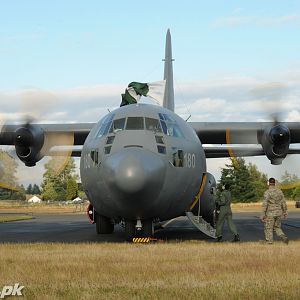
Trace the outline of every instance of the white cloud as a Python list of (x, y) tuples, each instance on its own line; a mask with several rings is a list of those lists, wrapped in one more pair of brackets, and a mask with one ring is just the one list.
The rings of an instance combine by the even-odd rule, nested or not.
[(293, 110), (288, 114), (287, 119), (288, 121), (293, 122), (300, 122), (300, 112), (297, 110)]

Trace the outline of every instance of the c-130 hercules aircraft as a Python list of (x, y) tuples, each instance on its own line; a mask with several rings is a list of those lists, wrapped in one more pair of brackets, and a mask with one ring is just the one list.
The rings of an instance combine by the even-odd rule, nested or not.
[[(27, 123), (23, 125), (7, 125), (3, 127), (0, 137), (0, 145), (14, 145), (17, 156), (30, 168), (45, 156), (54, 154), (53, 147), (57, 146), (58, 136), (63, 135), (71, 136), (74, 147), (73, 156), (81, 156), (80, 170), (83, 187), (90, 201), (89, 214), (91, 221), (96, 223), (96, 230), (100, 235), (113, 233), (115, 225), (121, 222), (125, 225), (126, 239), (141, 235), (149, 237), (153, 235), (155, 223), (165, 221), (186, 214), (195, 226), (208, 235), (214, 238), (214, 210), (215, 206), (211, 190), (216, 184), (214, 176), (207, 172), (206, 158), (230, 157), (234, 154), (238, 156), (249, 156), (266, 155), (272, 164), (280, 164), (288, 154), (300, 153), (298, 149), (290, 149), (290, 143), (300, 143), (300, 123), (282, 122), (186, 122), (174, 112), (174, 101), (172, 55), (170, 30), (167, 31), (164, 65), (165, 92), (162, 106), (138, 103), (122, 106), (110, 112), (97, 123), (79, 124), (39, 124)], [(224, 149), (223, 144), (235, 145)], [(252, 144), (253, 147), (240, 146), (244, 144)], [(75, 146), (82, 146), (79, 151)], [(204, 144), (214, 145), (209, 147)]]

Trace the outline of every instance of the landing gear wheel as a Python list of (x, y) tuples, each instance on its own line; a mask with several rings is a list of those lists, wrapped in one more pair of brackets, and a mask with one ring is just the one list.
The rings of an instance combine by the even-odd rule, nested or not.
[(154, 233), (154, 228), (152, 220), (145, 220), (141, 223), (143, 224), (142, 231), (144, 237), (152, 237)]
[(97, 234), (109, 234), (113, 233), (114, 229), (114, 224), (112, 224), (110, 219), (95, 212), (95, 214), (96, 230)]
[(130, 220), (126, 220), (128, 221), (125, 221), (125, 230), (126, 240), (129, 241), (133, 241), (131, 240), (135, 237), (136, 233), (136, 229), (135, 226), (136, 222)]

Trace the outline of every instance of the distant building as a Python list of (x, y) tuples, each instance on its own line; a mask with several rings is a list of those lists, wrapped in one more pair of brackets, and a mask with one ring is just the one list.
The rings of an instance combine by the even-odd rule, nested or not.
[(42, 201), (39, 197), (35, 196), (31, 197), (28, 201), (30, 203), (41, 203)]

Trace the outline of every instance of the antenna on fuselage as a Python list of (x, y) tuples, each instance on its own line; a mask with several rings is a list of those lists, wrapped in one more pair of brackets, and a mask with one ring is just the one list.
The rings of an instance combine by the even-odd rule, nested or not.
[(185, 121), (187, 122), (191, 117), (191, 113)]
[(173, 67), (172, 63), (174, 60), (172, 57), (172, 51), (171, 40), (170, 29), (168, 29), (167, 32), (166, 36), (165, 55), (165, 59), (163, 59), (164, 63), (164, 80), (166, 80), (165, 92), (163, 102), (163, 107), (164, 107), (172, 111), (174, 111), (174, 96), (173, 75)]

